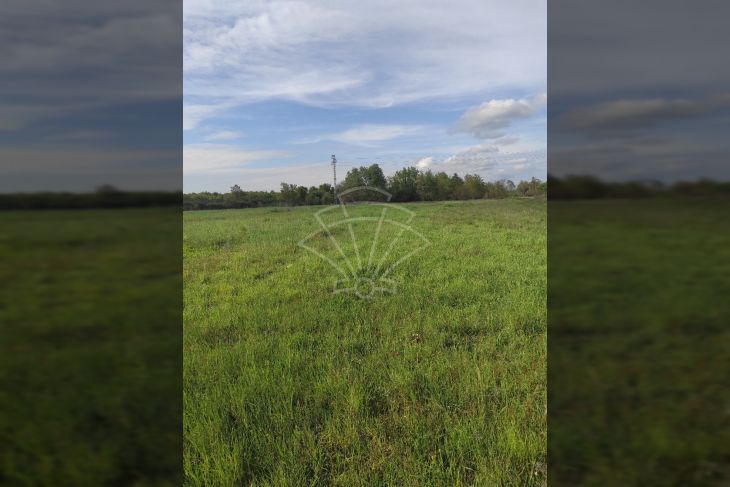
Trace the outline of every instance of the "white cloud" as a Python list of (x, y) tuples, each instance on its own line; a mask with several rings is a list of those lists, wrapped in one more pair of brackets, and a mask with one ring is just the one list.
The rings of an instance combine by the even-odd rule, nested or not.
[(54, 2), (44, 1), (37, 5), (39, 14), (32, 17), (34, 29), (29, 29), (28, 3), (17, 0), (2, 2), (7, 38), (14, 42), (4, 42), (0, 76), (3, 81), (2, 92), (10, 99), (24, 100), (22, 105), (16, 105), (14, 110), (26, 109), (20, 115), (19, 125), (55, 116), (56, 112), (66, 110), (65, 116), (76, 112), (79, 104), (95, 106), (169, 98), (181, 89), (182, 81), (179, 75), (179, 59), (173, 55), (179, 48), (180, 15), (163, 2), (132, 0), (108, 5), (84, 4), (82, 0), (69, 0), (60, 6)]
[(333, 0), (227, 2), (222, 0), (189, 0), (184, 3), (184, 71), (186, 96), (221, 97), (239, 104), (268, 100), (292, 100), (318, 106), (388, 107), (406, 103), (500, 92), (509, 89), (536, 91), (544, 89), (546, 66), (546, 4), (532, 0), (517, 0), (507, 3), (495, 0), (465, 1), (456, 6), (439, 0), (402, 0), (395, 9), (390, 1), (382, 0), (343, 3)]
[(449, 165), (482, 165), (484, 163), (489, 161), (489, 155), (500, 153), (497, 146), (490, 144), (481, 144), (472, 147), (466, 150), (450, 156), (444, 160), (444, 164)]
[(365, 145), (419, 134), (423, 132), (426, 126), (418, 125), (378, 124), (363, 124), (325, 138), (341, 142), (359, 145)]
[(234, 146), (217, 144), (190, 144), (184, 146), (183, 155), (183, 172), (186, 173), (220, 171), (236, 168), (252, 162), (286, 157), (288, 154), (282, 151), (262, 150), (249, 150)]
[(726, 95), (722, 94), (704, 99), (691, 100), (685, 99), (620, 99), (581, 107), (573, 109), (561, 116), (558, 126), (570, 130), (578, 130), (605, 135), (609, 132), (628, 132), (638, 128), (645, 128), (669, 121), (695, 118), (713, 110), (725, 109), (730, 103), (730, 98)]
[(479, 144), (464, 150), (457, 152), (446, 158), (438, 159), (430, 157), (427, 166), (420, 167), (421, 160), (417, 164), (421, 169), (428, 169), (435, 172), (444, 171), (450, 174), (455, 172), (461, 175), (468, 173), (479, 174), (487, 180), (496, 180), (504, 178), (518, 180), (534, 177), (542, 179), (546, 178), (546, 154), (544, 150), (524, 150), (502, 153), (497, 145), (491, 144)]
[[(293, 49), (304, 44), (336, 40), (344, 31), (342, 26), (352, 20), (343, 12), (317, 5), (312, 2), (294, 1), (252, 2), (240, 9), (230, 10), (226, 2), (208, 2), (211, 7), (207, 13), (201, 15), (194, 7), (202, 2), (191, 1), (184, 4), (185, 42), (184, 59), (186, 73), (237, 69), (236, 62), (247, 57), (256, 62), (259, 55), (267, 51)], [(228, 58), (219, 58), (220, 51), (226, 51)]]
[(541, 94), (531, 99), (494, 99), (467, 110), (460, 119), (456, 130), (468, 133), (481, 138), (491, 139), (500, 138), (507, 138), (503, 132), (505, 128), (509, 127), (514, 121), (531, 117), (546, 103), (546, 94)]
[(206, 141), (225, 141), (238, 139), (243, 136), (242, 132), (225, 130), (209, 134), (205, 138)]
[(471, 147), (465, 151), (461, 153), (470, 155), (475, 154), (498, 153), (500, 150), (498, 146), (493, 144), (481, 144)]
[(428, 168), (433, 164), (434, 160), (435, 159), (431, 156), (420, 159), (416, 164), (416, 167), (419, 169), (424, 170)]
[(501, 146), (513, 145), (520, 141), (520, 137), (514, 136), (505, 135), (492, 139), (492, 143)]
[(200, 122), (206, 119), (214, 116), (231, 107), (230, 103), (193, 104), (185, 103), (183, 105), (183, 130), (191, 130), (197, 127)]

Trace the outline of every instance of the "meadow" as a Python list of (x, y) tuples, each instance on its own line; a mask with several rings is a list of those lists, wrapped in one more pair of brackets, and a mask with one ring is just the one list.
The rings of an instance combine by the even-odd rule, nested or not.
[[(297, 244), (318, 229), (314, 216), (322, 207), (272, 208), (186, 212), (184, 216), (183, 259), (184, 299), (183, 321), (184, 485), (343, 485), (544, 485), (546, 479), (547, 426), (546, 421), (546, 203), (542, 199), (506, 199), (404, 204), (416, 214), (409, 225), (431, 244), (393, 269), (394, 293), (364, 290), (365, 300), (350, 292), (333, 293), (334, 282), (343, 276), (330, 264)], [(365, 219), (353, 229), (346, 253), (369, 248), (379, 255), (387, 254), (373, 242), (373, 221)], [(334, 261), (338, 253), (326, 248), (329, 240), (316, 236), (308, 242)], [(376, 265), (368, 265), (364, 256), (355, 269), (360, 277), (377, 277)], [(419, 240), (412, 233), (389, 256), (402, 255)], [(394, 232), (381, 227), (378, 242), (393, 241)], [(336, 236), (348, 236), (343, 226)]]
[(183, 223), (180, 208), (161, 208), (100, 210), (41, 210), (0, 212), (0, 432), (0, 484), (18, 486), (67, 486), (78, 487), (108, 485), (169, 486), (181, 484), (181, 320), (180, 298), (182, 291), (180, 237)]
[(550, 201), (548, 296), (549, 300), (549, 478), (558, 485), (695, 486), (729, 485), (730, 479), (730, 386), (730, 310), (728, 303), (730, 223), (726, 197), (663, 197), (628, 200)]

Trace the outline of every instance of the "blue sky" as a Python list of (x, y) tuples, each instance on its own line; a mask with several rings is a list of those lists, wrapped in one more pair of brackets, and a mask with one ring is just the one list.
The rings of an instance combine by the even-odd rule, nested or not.
[(184, 191), (226, 191), (235, 183), (246, 189), (277, 189), (282, 181), (308, 186), (331, 181), (330, 154), (337, 154), (341, 175), (350, 167), (378, 162), (387, 174), (408, 164), (437, 171), (481, 174), (486, 180), (546, 178), (546, 4), (539, 1), (399, 1), (340, 2), (324, 0), (282, 2), (187, 0), (184, 5)]

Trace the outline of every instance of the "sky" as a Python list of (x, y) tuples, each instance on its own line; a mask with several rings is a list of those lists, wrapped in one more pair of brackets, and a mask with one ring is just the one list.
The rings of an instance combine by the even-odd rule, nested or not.
[(388, 174), (407, 165), (459, 173), (478, 173), (488, 180), (545, 178), (547, 157), (551, 175), (590, 174), (613, 180), (729, 179), (730, 63), (726, 62), (730, 31), (727, 26), (730, 4), (723, 0), (650, 0), (642, 1), (557, 0), (551, 1), (442, 0), (343, 2), (331, 0), (278, 1), (140, 0), (93, 2), (86, 0), (5, 0), (0, 21), (0, 192), (37, 191), (88, 191), (107, 183), (123, 189), (172, 189), (226, 191), (235, 183), (246, 189), (277, 189), (282, 181), (306, 185), (331, 181), (330, 154), (337, 155), (341, 178), (350, 167), (378, 162)]
[(122, 189), (154, 189), (179, 190), (182, 186), (182, 132), (180, 126), (182, 115), (182, 9), (178, 0), (126, 0), (118, 2), (79, 0), (4, 0), (0, 20), (0, 192), (65, 191), (86, 192), (108, 183)]
[(546, 178), (546, 62), (547, 10), (545, 1), (443, 0), (343, 2), (331, 0), (233, 2), (218, 0), (185, 0), (183, 11), (183, 66), (184, 77), (183, 144), (184, 191), (227, 191), (235, 183), (245, 190), (277, 190), (282, 182), (311, 186), (332, 181), (331, 155), (336, 154), (340, 178), (352, 167), (379, 163), (387, 175), (407, 165), (437, 171), (481, 174), (486, 180)]
[(681, 0), (616, 0), (609, 2), (598, 0), (556, 0), (550, 2), (548, 39), (549, 59), (548, 77), (550, 108), (548, 128), (549, 148), (549, 170), (552, 175), (591, 174), (606, 180), (652, 180), (666, 182), (704, 178), (730, 180), (730, 139), (727, 135), (730, 124), (730, 65), (727, 61), (727, 47), (730, 43), (730, 31), (727, 20), (730, 16), (730, 3), (723, 0), (692, 2)]

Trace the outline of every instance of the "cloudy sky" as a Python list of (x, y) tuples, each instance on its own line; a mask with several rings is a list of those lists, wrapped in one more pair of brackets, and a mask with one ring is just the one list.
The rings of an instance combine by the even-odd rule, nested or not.
[(121, 2), (6, 0), (0, 22), (0, 192), (47, 190), (87, 191), (107, 182), (126, 189), (177, 189), (184, 185), (186, 191), (226, 190), (234, 183), (250, 189), (276, 189), (281, 181), (308, 185), (330, 180), (329, 156), (336, 153), (342, 174), (351, 166), (379, 162), (388, 173), (405, 165), (483, 175), (486, 179), (546, 177), (546, 88), (549, 84), (550, 107), (548, 129), (551, 174), (595, 174), (607, 179), (729, 179), (730, 63), (725, 62), (730, 4), (722, 0), (648, 0), (644, 1), (552, 0), (547, 28), (546, 1), (442, 0), (343, 2), (331, 0), (225, 2), (216, 0), (166, 0), (128, 0)]
[(549, 49), (549, 168), (551, 175), (592, 174), (608, 180), (658, 180), (666, 182), (703, 178), (730, 179), (730, 139), (727, 135), (730, 124), (730, 65), (727, 61), (727, 47), (730, 43), (730, 3), (723, 0), (688, 2), (684, 0), (613, 0), (556, 0), (550, 2)]
[(308, 186), (331, 181), (330, 154), (337, 154), (341, 175), (350, 167), (378, 162), (388, 174), (406, 165), (462, 173), (478, 173), (489, 180), (546, 177), (546, 5), (544, 1), (462, 0), (447, 3), (439, 0), (344, 2), (330, 0), (229, 2), (218, 0), (185, 0), (183, 18), (184, 111), (184, 191), (226, 191), (235, 183), (246, 189), (277, 189), (282, 181)]
[(50, 191), (90, 191), (103, 184), (112, 184), (123, 189), (180, 189), (182, 185), (181, 157), (182, 37), (181, 5), (175, 0), (126, 0), (122, 2), (90, 2), (86, 0), (5, 0), (0, 18), (0, 171), (0, 192)]

